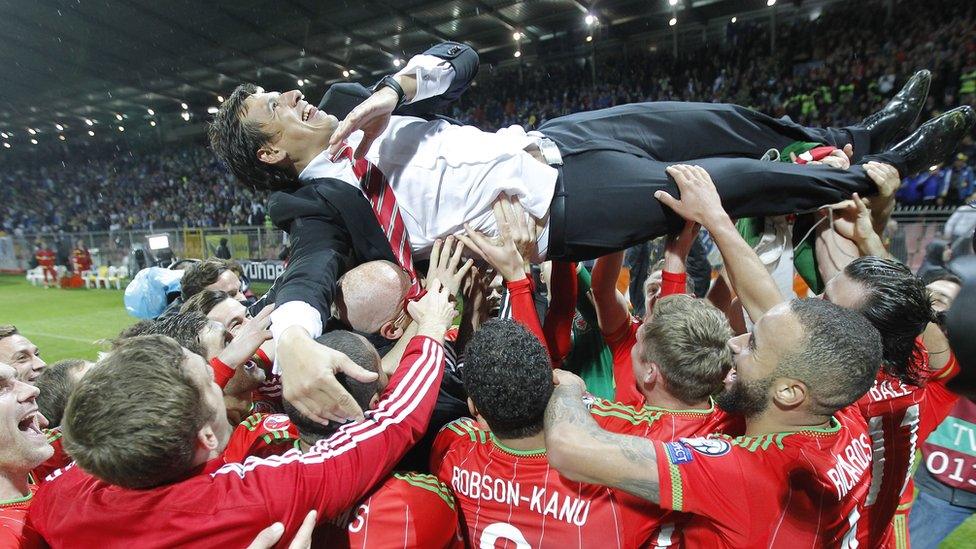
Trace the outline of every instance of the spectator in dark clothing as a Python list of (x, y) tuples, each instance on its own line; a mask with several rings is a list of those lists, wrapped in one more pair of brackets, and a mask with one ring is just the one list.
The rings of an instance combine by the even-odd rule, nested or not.
[(228, 246), (228, 238), (220, 238), (220, 244), (215, 253), (216, 257), (222, 259), (231, 259), (232, 255)]

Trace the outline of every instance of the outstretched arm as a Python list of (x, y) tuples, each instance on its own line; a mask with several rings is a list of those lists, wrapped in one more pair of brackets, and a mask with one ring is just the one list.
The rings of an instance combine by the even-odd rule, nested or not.
[(595, 262), (591, 275), (591, 293), (596, 310), (600, 330), (605, 335), (616, 333), (630, 319), (630, 315), (627, 301), (617, 290), (616, 284), (624, 261), (624, 252), (620, 251), (598, 258)]
[(758, 320), (766, 311), (784, 300), (776, 284), (754, 251), (742, 237), (721, 204), (721, 200), (708, 173), (699, 166), (675, 165), (667, 168), (668, 174), (672, 176), (677, 184), (681, 198), (676, 198), (664, 191), (656, 191), (654, 197), (687, 220), (697, 222), (709, 232), (721, 252), (730, 281), (743, 306), (754, 321)]
[(622, 490), (657, 504), (661, 500), (656, 452), (652, 443), (647, 439), (610, 433), (600, 428), (593, 419), (582, 400), (584, 386), (582, 380), (570, 373), (556, 369), (558, 382), (545, 412), (545, 434), (547, 453), (550, 464), (566, 477), (572, 480), (608, 486)]

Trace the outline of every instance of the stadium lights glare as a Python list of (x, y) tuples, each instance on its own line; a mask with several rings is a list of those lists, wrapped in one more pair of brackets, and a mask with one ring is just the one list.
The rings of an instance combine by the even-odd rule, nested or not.
[(215, 114), (217, 113), (219, 109), (217, 107), (213, 106), (209, 107), (208, 106), (207, 112), (210, 114)]
[(222, 95), (218, 95), (217, 97), (217, 101), (220, 103), (222, 103), (224, 101), (224, 97)]
[(33, 145), (37, 145), (38, 143), (38, 141), (37, 140), (32, 138), (30, 141)]
[(521, 55), (521, 51), (517, 50), (516, 50), (513, 55), (515, 58), (519, 58)]
[(118, 126), (118, 130), (121, 132), (124, 132), (125, 130), (126, 129), (122, 126)]
[(586, 17), (585, 15), (584, 21), (587, 26), (591, 26), (593, 25), (597, 22), (597, 18), (593, 15), (589, 13), (587, 13)]
[(116, 113), (116, 118), (118, 121), (122, 121), (123, 119), (123, 118), (122, 114), (120, 114)]
[(93, 137), (95, 135), (94, 131), (89, 130), (88, 133), (88, 135)]
[(770, 7), (774, 6), (776, 4), (776, 0), (767, 0), (767, 6)]
[(93, 121), (91, 119), (87, 119), (86, 117), (85, 121), (86, 125), (91, 126), (93, 125)]
[(521, 39), (523, 34), (517, 31), (513, 33), (513, 39), (517, 41)]
[(402, 60), (399, 58), (394, 58), (393, 63), (394, 66), (396, 67), (400, 67), (402, 63)]
[(592, 42), (592, 35), (588, 35), (585, 40), (587, 41), (585, 42)]
[(731, 23), (735, 24), (737, 21), (737, 17), (733, 16), (731, 19)]
[(0, 138), (6, 139), (8, 138), (8, 134), (4, 132), (0, 132)]
[(677, 18), (673, 17), (669, 20), (669, 26), (675, 26), (677, 23)]
[(37, 131), (32, 128), (27, 128), (28, 133), (31, 135), (36, 135)]
[(150, 121), (150, 126), (154, 127), (156, 126), (156, 122), (153, 120)]
[[(304, 85), (305, 81), (302, 79), (297, 79), (297, 85), (300, 86), (300, 87)], [(209, 109), (208, 110), (209, 112)]]
[(64, 135), (60, 135), (58, 136), (60, 140), (65, 141), (66, 139)]
[(350, 75), (350, 71), (348, 70), (343, 70), (342, 73), (343, 77), (344, 77), (348, 78)]
[(147, 112), (150, 116), (154, 116), (155, 115), (155, 111), (151, 108), (149, 108), (148, 107)]
[(190, 113), (186, 111), (184, 111), (181, 115), (181, 116), (185, 121), (189, 121), (190, 117)]
[(678, 0), (668, 0), (669, 5), (671, 6), (675, 6), (678, 2)]
[(182, 101), (181, 106), (183, 110), (187, 110), (188, 108), (188, 104)]
[(64, 126), (58, 123), (56, 123), (55, 126), (58, 131), (62, 131), (64, 130)]
[(3, 144), (5, 148), (10, 149), (11, 147), (11, 146), (8, 142), (4, 142)]

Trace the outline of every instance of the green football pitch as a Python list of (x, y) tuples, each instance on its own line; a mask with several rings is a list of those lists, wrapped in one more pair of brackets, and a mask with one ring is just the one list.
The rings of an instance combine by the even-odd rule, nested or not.
[[(118, 290), (92, 289), (46, 289), (29, 285), (23, 276), (0, 275), (0, 324), (15, 324), (20, 331), (40, 348), (43, 357), (48, 363), (67, 358), (81, 358), (94, 360), (102, 347), (98, 340), (114, 337), (123, 328), (135, 322), (135, 318), (128, 315), (123, 307), (123, 292)], [(976, 547), (976, 518), (970, 518), (940, 545), (946, 549), (961, 549)], [(259, 292), (264, 289), (255, 287), (254, 290)]]

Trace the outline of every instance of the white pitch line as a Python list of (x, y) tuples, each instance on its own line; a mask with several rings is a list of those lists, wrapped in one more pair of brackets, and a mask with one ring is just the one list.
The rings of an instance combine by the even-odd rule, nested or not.
[(74, 341), (92, 344), (99, 338), (85, 338), (73, 336), (68, 336), (43, 332), (24, 330), (22, 333), (27, 336), (36, 336), (53, 338), (58, 339)]

